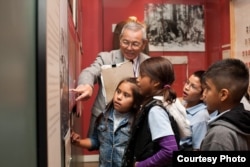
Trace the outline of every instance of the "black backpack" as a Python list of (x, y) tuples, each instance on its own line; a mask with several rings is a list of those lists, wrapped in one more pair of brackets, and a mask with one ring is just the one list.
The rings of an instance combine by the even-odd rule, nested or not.
[[(158, 146), (153, 143), (148, 144), (144, 145), (143, 141), (139, 141), (140, 145), (141, 143), (143, 147), (144, 146), (143, 150), (147, 150), (148, 151), (143, 151), (140, 149), (138, 149), (142, 151), (136, 152), (139, 150), (135, 150), (136, 144), (136, 139), (138, 136), (137, 131), (136, 129), (146, 122), (142, 121), (139, 120), (143, 119), (147, 119), (149, 111), (153, 106), (159, 106), (164, 109), (167, 113), (168, 114), (172, 129), (174, 133), (178, 148), (180, 148), (179, 144), (180, 138), (179, 131), (177, 123), (173, 117), (162, 104), (161, 101), (157, 100), (152, 100), (142, 108), (140, 113), (141, 114), (137, 115), (137, 118), (134, 124), (130, 140), (129, 139), (128, 145), (125, 151), (122, 162), (122, 167), (129, 167), (133, 166), (135, 160), (135, 156), (136, 154), (138, 155), (139, 154), (140, 159), (144, 159), (151, 156), (154, 152), (155, 151), (154, 148), (158, 149), (157, 148)], [(166, 166), (172, 166), (172, 162)], [(141, 129), (140, 133), (141, 132), (145, 130), (146, 129)], [(143, 126), (147, 129), (148, 127)]]

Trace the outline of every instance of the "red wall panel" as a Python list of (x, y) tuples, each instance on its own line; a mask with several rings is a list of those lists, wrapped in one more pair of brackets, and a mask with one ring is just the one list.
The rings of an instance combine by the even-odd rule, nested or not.
[[(103, 46), (102, 29), (103, 25), (102, 16), (102, 0), (85, 0), (81, 3), (82, 7), (82, 42), (83, 54), (81, 59), (82, 61), (82, 69), (83, 69), (91, 64), (94, 60), (99, 52), (102, 50)], [(87, 135), (89, 124), (90, 117), (91, 113), (91, 109), (97, 92), (97, 86), (95, 86), (94, 93), (91, 99), (82, 103), (83, 109), (82, 114), (83, 128), (82, 137), (87, 137)], [(96, 152), (94, 151), (90, 152), (85, 149), (83, 151), (84, 154), (96, 154)]]

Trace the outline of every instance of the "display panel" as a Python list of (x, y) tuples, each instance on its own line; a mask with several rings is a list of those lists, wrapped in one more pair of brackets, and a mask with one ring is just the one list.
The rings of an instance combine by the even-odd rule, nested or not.
[[(242, 60), (246, 65), (250, 72), (250, 22), (249, 13), (248, 11), (250, 7), (250, 1), (246, 0), (236, 1), (238, 0), (232, 0), (231, 3), (231, 34), (232, 38), (231, 42), (232, 46), (231, 53), (231, 57), (237, 58)], [(250, 94), (250, 86), (248, 89), (248, 97)]]
[(61, 143), (62, 143), (61, 130), (62, 132), (61, 125), (61, 103), (60, 74), (60, 64), (65, 58), (60, 56), (60, 46), (61, 42), (60, 37), (61, 39), (60, 30), (60, 0), (54, 1), (47, 1), (46, 7), (47, 11), (46, 20), (46, 64), (47, 98), (47, 144), (48, 152), (47, 150), (48, 163), (48, 167), (57, 166), (62, 166), (62, 158), (61, 154), (62, 150)]

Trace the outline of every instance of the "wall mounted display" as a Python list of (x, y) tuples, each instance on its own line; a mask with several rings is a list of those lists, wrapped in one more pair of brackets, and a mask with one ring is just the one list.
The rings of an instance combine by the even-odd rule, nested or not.
[(250, 5), (250, 1), (248, 0), (244, 0), (238, 1), (234, 0), (232, 1), (231, 2), (231, 16), (233, 16), (230, 21), (231, 23), (231, 31), (232, 41), (231, 39), (232, 45), (232, 57), (241, 59), (242, 60), (250, 67), (249, 63), (250, 61), (250, 23), (249, 12), (247, 12), (249, 9)]
[(59, 167), (64, 164), (63, 159), (64, 159), (61, 155), (63, 150), (62, 143), (62, 132), (61, 119), (63, 112), (61, 111), (61, 107), (64, 103), (65, 96), (63, 91), (63, 87), (59, 86), (63, 83), (63, 77), (61, 72), (63, 72), (66, 55), (64, 50), (61, 49), (63, 48), (61, 45), (63, 40), (61, 39), (64, 33), (61, 31), (63, 27), (60, 16), (60, 11), (64, 7), (60, 3), (64, 0), (57, 0), (55, 1), (48, 1), (46, 11), (47, 12), (46, 17), (46, 49), (45, 47), (46, 53), (46, 106), (47, 116), (46, 114), (47, 128), (47, 147), (48, 167), (58, 166)]
[[(231, 57), (235, 58), (240, 59), (245, 63), (249, 70), (250, 72), (250, 20), (249, 15), (250, 1), (248, 0), (234, 0), (230, 1), (230, 16), (231, 42)], [(248, 94), (250, 94), (250, 85), (248, 89)]]
[(204, 5), (191, 5), (179, 4), (157, 3), (149, 3), (145, 5), (144, 16), (144, 21), (147, 27), (147, 34), (149, 41), (149, 51), (193, 51), (201, 52), (205, 51), (205, 40), (204, 17)]

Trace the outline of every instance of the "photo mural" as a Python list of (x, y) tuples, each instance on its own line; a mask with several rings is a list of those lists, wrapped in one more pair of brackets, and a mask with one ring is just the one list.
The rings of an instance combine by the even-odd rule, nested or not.
[(149, 41), (149, 47), (150, 51), (194, 51), (201, 52), (205, 51), (205, 40), (204, 17), (204, 5), (192, 5), (176, 4), (160, 3), (162, 4), (154, 3), (149, 3), (145, 5), (144, 16), (144, 21), (147, 27), (147, 34)]

